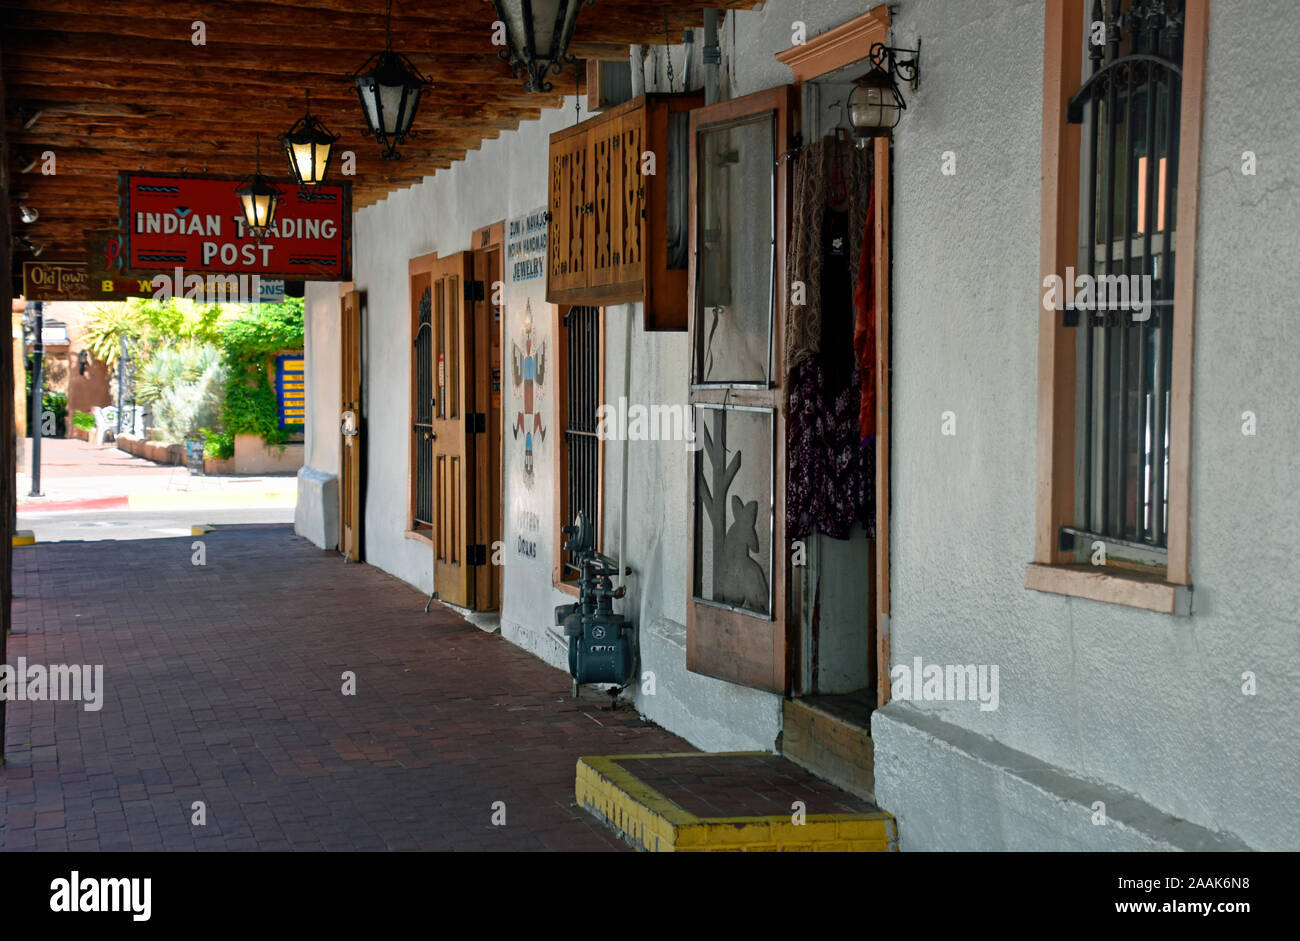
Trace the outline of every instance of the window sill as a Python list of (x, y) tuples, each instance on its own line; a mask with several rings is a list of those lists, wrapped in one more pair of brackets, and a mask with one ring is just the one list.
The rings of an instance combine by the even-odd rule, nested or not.
[(420, 542), (432, 549), (433, 545), (432, 538), (423, 531), (408, 530), (404, 532), (404, 538)]
[(570, 595), (576, 598), (580, 595), (576, 582), (557, 582), (553, 581), (553, 587)]
[(1189, 615), (1191, 611), (1191, 586), (1171, 584), (1159, 576), (1147, 575), (1132, 570), (1102, 569), (1088, 565), (1050, 565), (1031, 563), (1026, 572), (1025, 587), (1029, 589), (1138, 608), (1170, 615)]

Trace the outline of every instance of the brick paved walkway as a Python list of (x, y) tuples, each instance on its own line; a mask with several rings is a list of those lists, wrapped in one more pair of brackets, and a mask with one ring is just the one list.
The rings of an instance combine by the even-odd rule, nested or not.
[[(576, 759), (582, 755), (692, 751), (688, 744), (626, 711), (610, 712), (601, 693), (570, 700), (568, 675), (439, 607), (425, 616), (422, 593), (368, 565), (345, 565), (337, 554), (319, 551), (283, 526), (217, 531), (206, 536), (207, 566), (191, 565), (191, 539), (40, 545), (15, 551), (14, 634), (9, 638), (8, 662), (104, 664), (103, 710), (87, 713), (79, 703), (9, 702), (6, 765), (0, 767), (0, 850), (336, 850), (598, 850), (626, 847), (573, 803)], [(344, 670), (356, 672), (357, 696), (340, 695)], [(194, 801), (206, 801), (207, 826), (190, 825)], [(493, 802), (506, 803), (506, 827), (491, 825)]]

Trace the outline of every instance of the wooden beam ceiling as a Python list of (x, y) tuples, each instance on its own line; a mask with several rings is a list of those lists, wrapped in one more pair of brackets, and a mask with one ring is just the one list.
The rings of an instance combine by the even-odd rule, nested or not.
[[(420, 136), (400, 147), (404, 159), (384, 162), (374, 141), (364, 137), (364, 124), (349, 75), (385, 44), (383, 0), (0, 0), (0, 42), (7, 98), (4, 117), (13, 193), (9, 213), (16, 221), (19, 200), (41, 210), (37, 223), (15, 227), (47, 247), (43, 257), (82, 257), (85, 229), (114, 226), (118, 215), (117, 171), (200, 172), (243, 177), (254, 167), (254, 132), (263, 133), (263, 165), (287, 178), (277, 140), (302, 113), (304, 89), (311, 89), (312, 111), (339, 136), (338, 150), (355, 152), (354, 206), (362, 208), (450, 166), (483, 143), (560, 104), (574, 89), (574, 70), (558, 78), (552, 94), (527, 94), (490, 45), (494, 6), (481, 0), (394, 0), (392, 43), (435, 83), (424, 95), (415, 126)], [(580, 58), (617, 56), (631, 43), (660, 44), (703, 22), (700, 0), (601, 0), (581, 10), (571, 50)], [(50, 150), (56, 154), (58, 173), (47, 177), (31, 162)], [(748, 9), (758, 0), (713, 0), (718, 9)], [(204, 22), (206, 45), (192, 43), (193, 22)]]

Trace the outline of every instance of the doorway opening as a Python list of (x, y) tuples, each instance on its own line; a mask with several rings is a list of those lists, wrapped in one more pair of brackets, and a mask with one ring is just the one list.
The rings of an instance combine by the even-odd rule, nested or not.
[(874, 800), (874, 771), (869, 719), (887, 695), (888, 550), (888, 260), (890, 140), (882, 137), (857, 147), (848, 128), (845, 105), (860, 67), (851, 64), (812, 78), (802, 85), (804, 146), (794, 171), (790, 269), (790, 283), (803, 282), (808, 296), (792, 308), (786, 334), (789, 395), (785, 449), (789, 480), (787, 538), (792, 564), (790, 613), (796, 634), (790, 696), (784, 703), (782, 750), (792, 760), (859, 795)]
[(471, 250), (442, 258), (432, 254), (411, 260), (412, 348), (411, 451), (408, 537), (424, 542), (431, 549), (433, 597), (455, 606), (476, 611), (499, 610), (501, 589), (500, 570), (491, 560), (500, 544), (502, 441), (501, 383), (503, 223), (475, 232)]

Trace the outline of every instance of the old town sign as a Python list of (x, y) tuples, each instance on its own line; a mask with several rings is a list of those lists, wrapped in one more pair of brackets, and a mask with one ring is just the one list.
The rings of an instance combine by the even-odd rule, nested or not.
[(23, 262), (23, 296), (28, 300), (55, 301), (68, 301), (85, 300), (89, 298), (87, 286), (88, 277), (85, 262), (71, 260), (59, 261), (50, 261)]
[(126, 238), (126, 268), (130, 271), (169, 270), (176, 267), (195, 272), (221, 272), (314, 281), (345, 281), (351, 279), (350, 262), (351, 183), (317, 185), (309, 194), (287, 185), (274, 226), (260, 240), (247, 231), (235, 192), (238, 180), (208, 176), (120, 173), (119, 180), (121, 203), (121, 230)]

